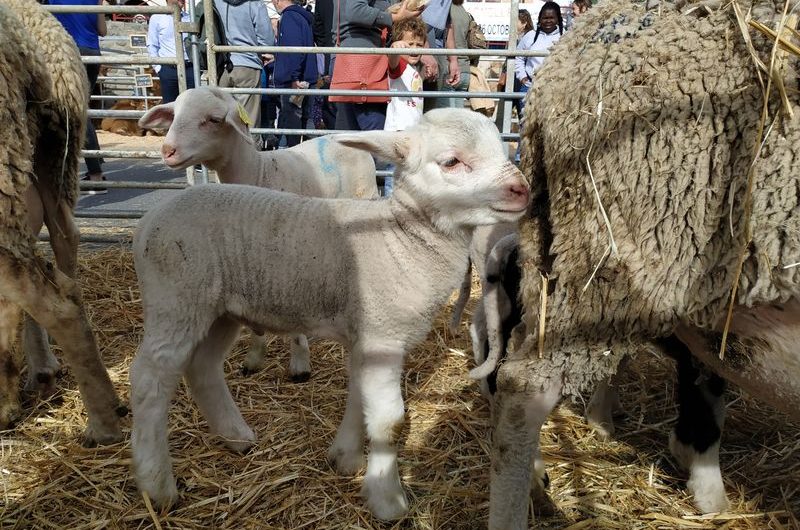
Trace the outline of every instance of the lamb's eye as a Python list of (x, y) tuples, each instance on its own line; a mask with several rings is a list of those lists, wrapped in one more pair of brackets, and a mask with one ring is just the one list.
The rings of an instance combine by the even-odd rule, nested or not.
[(213, 117), (209, 117), (208, 120), (211, 123), (218, 124), (222, 123), (223, 119), (221, 118)]
[(446, 168), (453, 168), (459, 164), (460, 162), (458, 159), (453, 157), (448, 159), (444, 161), (441, 165)]

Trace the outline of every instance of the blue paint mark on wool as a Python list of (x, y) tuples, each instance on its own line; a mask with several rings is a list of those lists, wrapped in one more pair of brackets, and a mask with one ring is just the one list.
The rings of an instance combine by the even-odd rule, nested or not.
[(327, 154), (330, 141), (328, 138), (320, 137), (317, 146), (321, 170), (327, 175), (333, 176), (337, 181), (337, 197), (341, 196), (343, 191), (342, 186), (342, 177), (338, 166), (333, 161), (328, 159)]

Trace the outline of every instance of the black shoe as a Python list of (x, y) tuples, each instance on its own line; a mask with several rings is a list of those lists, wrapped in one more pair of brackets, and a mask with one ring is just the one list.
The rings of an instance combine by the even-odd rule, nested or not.
[[(95, 187), (89, 188), (81, 187), (80, 190), (81, 194), (91, 195), (106, 194), (108, 190), (104, 187)], [(80, 182), (85, 183), (89, 182), (93, 183), (97, 183), (107, 181), (104, 175), (101, 180), (102, 181), (91, 180), (87, 174), (80, 179)]]

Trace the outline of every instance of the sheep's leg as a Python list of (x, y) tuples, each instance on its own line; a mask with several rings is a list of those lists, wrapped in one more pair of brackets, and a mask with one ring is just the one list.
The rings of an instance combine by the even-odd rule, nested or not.
[(621, 404), (618, 393), (619, 381), (619, 373), (628, 362), (624, 359), (618, 367), (617, 373), (607, 380), (600, 382), (591, 397), (585, 411), (585, 417), (588, 423), (601, 439), (608, 440), (612, 438), (615, 432), (614, 417), (624, 416), (624, 410)]
[(212, 326), (207, 336), (195, 349), (185, 375), (195, 401), (209, 424), (211, 432), (222, 437), (227, 446), (236, 451), (245, 451), (251, 447), (256, 440), (256, 436), (246, 423), (233, 399), (224, 378), (223, 363), (239, 333), (240, 324), (224, 317), (217, 320)]
[(40, 258), (31, 256), (26, 258), (4, 254), (0, 258), (0, 276), (6, 279), (4, 296), (20, 306), (40, 324), (45, 327), (60, 345), (79, 387), (82, 399), (88, 414), (88, 423), (84, 435), (86, 444), (117, 442), (122, 438), (117, 415), (119, 404), (118, 398), (100, 358), (92, 331), (82, 306), (79, 288), (72, 280)]
[(670, 343), (670, 353), (677, 359), (679, 415), (676, 426), (670, 434), (669, 445), (671, 452), (681, 466), (688, 470), (690, 474), (687, 487), (694, 497), (695, 504), (701, 512), (705, 513), (725, 511), (729, 507), (719, 465), (719, 449), (725, 411), (724, 393), (725, 381), (713, 373), (704, 373), (695, 366), (689, 350), (676, 339)]
[[(47, 225), (52, 249), (59, 269), (73, 279), (77, 266), (77, 251), (80, 235), (70, 208), (62, 201), (57, 200), (50, 189), (45, 186), (30, 186), (26, 193), (26, 202), (29, 214), (28, 224), (33, 234), (38, 235), (43, 223)], [(44, 397), (48, 397), (56, 392), (56, 380), (60, 366), (50, 347), (48, 336), (45, 330), (29, 316), (26, 315), (23, 338), (23, 350), (26, 354), (28, 370), (25, 388), (26, 392), (39, 394)]]
[(457, 335), (459, 330), (460, 325), (464, 309), (470, 297), (472, 280), (472, 264), (470, 259), (459, 290), (459, 294), (454, 306), (453, 312), (449, 324), (449, 330), (453, 335)]
[(403, 364), (403, 352), (386, 351), (379, 353), (373, 351), (365, 355), (361, 369), (361, 384), (365, 424), (369, 441), (369, 451), (367, 468), (362, 487), (362, 495), (366, 500), (367, 506), (375, 517), (384, 520), (391, 520), (401, 518), (408, 510), (408, 502), (400, 480), (397, 465), (396, 435), (404, 421), (405, 410), (401, 390), (401, 380)]
[[(538, 448), (541, 427), (561, 397), (560, 376), (554, 376), (550, 385), (540, 393), (508, 392), (502, 384), (495, 396), (493, 445), (491, 475), (489, 528), (495, 530), (524, 530), (528, 528), (528, 504), (532, 481), (537, 502), (545, 499), (543, 465)], [(500, 369), (508, 371), (510, 362)], [(513, 377), (511, 371), (504, 377)], [(538, 480), (531, 481), (534, 474)], [(525, 368), (515, 367), (520, 370)]]
[[(487, 331), (486, 314), (482, 298), (476, 307), (470, 327), (470, 333), (472, 344), (474, 361), (476, 366), (480, 366), (485, 360), (488, 354), (489, 347)], [(483, 396), (491, 401), (493, 397), (494, 390), (490, 388), (487, 377), (479, 378), (479, 386)]]
[(4, 299), (0, 298), (0, 431), (9, 427), (19, 418), (21, 411), (19, 401), (18, 385), (19, 379), (19, 372), (11, 350), (14, 340), (21, 311), (18, 307)]
[(131, 402), (133, 417), (131, 437), (133, 468), (139, 489), (147, 493), (157, 506), (168, 506), (177, 499), (178, 493), (171, 467), (168, 443), (168, 409), (181, 377), (184, 373), (189, 361), (190, 352), (194, 349), (188, 334), (181, 337), (148, 335), (148, 324), (146, 321), (144, 338), (130, 368)]
[(350, 364), (347, 400), (344, 415), (333, 442), (328, 451), (327, 457), (331, 465), (335, 467), (340, 474), (347, 475), (353, 475), (364, 466), (364, 418), (362, 401), (361, 380), (362, 375), (357, 361), (358, 351), (353, 351), (350, 357)]
[(311, 371), (309, 345), (306, 335), (296, 335), (291, 337), (290, 361), (289, 368), (289, 377), (294, 382), (304, 382), (310, 380)]
[(60, 369), (60, 364), (53, 354), (49, 344), (49, 339), (45, 330), (27, 314), (24, 321), (23, 344), (23, 349), (26, 355), (28, 370), (25, 387), (25, 391), (29, 393), (37, 393), (45, 399), (56, 392), (56, 379)]
[(265, 333), (259, 333), (251, 329), (250, 338), (250, 345), (242, 367), (242, 371), (243, 375), (249, 375), (263, 370), (266, 364), (267, 349), (268, 343)]

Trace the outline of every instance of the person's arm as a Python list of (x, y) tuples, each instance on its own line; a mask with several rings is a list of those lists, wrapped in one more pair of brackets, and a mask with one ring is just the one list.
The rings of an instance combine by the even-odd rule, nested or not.
[[(309, 43), (303, 41), (303, 33), (301, 24), (306, 23), (301, 16), (290, 12), (284, 11), (280, 21), (282, 29), (280, 36), (281, 40), (277, 45), (290, 47), (299, 46), (309, 46)], [(289, 76), (293, 88), (297, 88), (296, 83), (302, 80), (304, 63), (303, 59), (310, 56), (298, 54), (282, 54), (285, 56), (280, 59), (285, 63), (284, 69), (289, 72)]]
[(320, 2), (318, 1), (315, 8), (315, 12), (314, 12), (312, 29), (314, 38), (314, 43), (318, 46), (325, 46), (326, 41), (325, 30), (325, 24), (323, 12), (323, 9)]
[[(448, 57), (449, 68), (446, 83), (452, 86), (454, 86), (458, 84), (460, 80), (460, 68), (458, 64), (458, 56), (452, 55)], [(454, 30), (452, 24), (452, 19), (449, 18), (446, 28), (445, 44), (445, 48), (450, 49), (456, 49)]]
[(148, 54), (152, 57), (158, 57), (158, 53), (160, 46), (158, 35), (158, 19), (155, 15), (148, 21), (147, 46)]
[[(107, 30), (105, 14), (101, 13), (97, 13), (97, 32), (99, 36), (107, 36)], [(103, 5), (104, 0), (99, 0), (97, 5)]]
[[(429, 55), (422, 55), (419, 60), (423, 65), (422, 77), (426, 80), (432, 80), (437, 79), (439, 67), (436, 57)], [(425, 48), (433, 48), (428, 37), (425, 44)]]
[(275, 43), (275, 35), (273, 31), (272, 26), (266, 7), (263, 2), (259, 1), (250, 3), (256, 6), (252, 16), (252, 22), (254, 26), (257, 39), (257, 45), (262, 46), (273, 46)]
[[(402, 73), (402, 68), (399, 74), (393, 76), (393, 72), (397, 70), (399, 66), (402, 62), (405, 66), (405, 62), (400, 55), (388, 55), (389, 73), (392, 78), (398, 78)], [(399, 41), (394, 41), (391, 46), (391, 48), (408, 48), (407, 42), (401, 40)]]
[[(527, 57), (516, 56), (515, 61), (515, 69), (514, 67), (515, 76), (519, 81), (525, 84), (531, 83), (526, 70)], [(527, 37), (532, 33), (528, 32), (521, 38), (517, 49), (522, 50), (527, 50), (531, 48), (530, 38)]]

